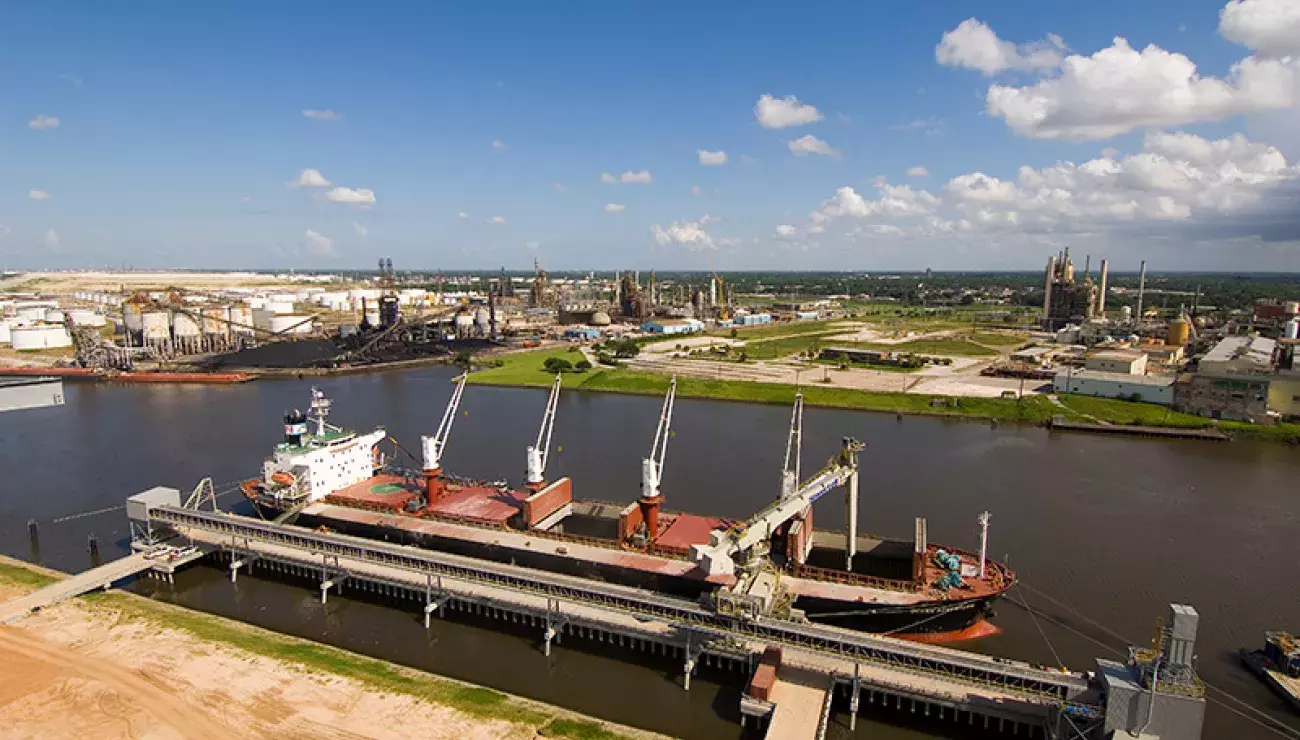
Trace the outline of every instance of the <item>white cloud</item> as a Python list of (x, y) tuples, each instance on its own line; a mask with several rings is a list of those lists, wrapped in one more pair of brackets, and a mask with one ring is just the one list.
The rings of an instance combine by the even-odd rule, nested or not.
[(653, 181), (652, 173), (648, 170), (636, 171), (629, 171), (624, 172), (617, 177), (609, 173), (602, 173), (601, 177), (601, 181), (606, 184), (622, 183), (627, 184), (636, 183), (647, 184)]
[(333, 240), (311, 229), (307, 229), (305, 233), (306, 243), (305, 241), (306, 251), (310, 254), (316, 256), (329, 256), (334, 254), (334, 244)]
[(1263, 55), (1271, 57), (1300, 56), (1300, 4), (1292, 0), (1230, 0), (1220, 13), (1219, 32), (1226, 38), (1241, 44)]
[(493, 224), (503, 224), (507, 222), (506, 218), (502, 216), (494, 216), (488, 219), (488, 223)]
[(1018, 45), (1000, 39), (988, 25), (971, 17), (944, 34), (935, 49), (936, 60), (942, 65), (975, 69), (986, 75), (992, 75), (1009, 70), (1032, 70), (1054, 68), (1062, 61), (1062, 50), (1066, 48), (1059, 36), (1049, 34), (1046, 40)]
[(783, 238), (793, 237), (797, 231), (796, 226), (785, 224), (776, 226), (775, 231), (776, 236)]
[(1217, 120), (1240, 114), (1289, 108), (1296, 103), (1296, 65), (1290, 60), (1248, 57), (1233, 65), (1225, 78), (1199, 76), (1196, 66), (1188, 57), (1150, 45), (1139, 52), (1118, 36), (1111, 45), (1090, 56), (1070, 55), (1062, 62), (1060, 74), (1023, 87), (992, 85), (986, 95), (986, 109), (990, 115), (1004, 119), (1016, 132), (1032, 138), (1082, 140), (1111, 138), (1143, 127), (1161, 127)]
[(365, 207), (373, 206), (377, 201), (372, 189), (355, 189), (339, 186), (325, 193), (324, 198), (332, 202)]
[(754, 106), (754, 112), (759, 125), (765, 128), (779, 129), (810, 124), (821, 120), (825, 117), (814, 106), (800, 103), (794, 95), (778, 99), (769, 94), (763, 94)]
[(725, 151), (711, 151), (703, 149), (698, 149), (697, 154), (699, 164), (705, 166), (717, 166), (724, 165), (727, 161), (727, 155)]
[(465, 211), (459, 211), (457, 216), (461, 219), (466, 219), (470, 218), (470, 215)]
[(332, 184), (329, 180), (324, 177), (317, 169), (303, 169), (296, 181), (289, 183), (290, 187), (302, 188), (313, 187), (326, 187)]
[(567, 188), (561, 183), (557, 181), (550, 186), (552, 190), (558, 193), (563, 193), (567, 192)]
[(702, 189), (697, 185), (691, 188), (691, 195), (697, 197), (702, 196)]
[(245, 195), (240, 199), (246, 204), (253, 204), (255, 200), (253, 196), (249, 195)]
[(685, 220), (674, 222), (666, 229), (656, 224), (652, 228), (652, 235), (656, 243), (661, 245), (678, 244), (683, 246), (692, 251), (698, 251), (706, 249), (712, 249), (716, 247), (714, 239), (708, 232), (706, 226), (716, 220), (707, 214), (695, 221)]
[(527, 250), (536, 252), (540, 247), (540, 242), (536, 241), (529, 241), (524, 245)]
[(923, 177), (928, 176), (929, 173), (926, 167), (918, 165), (912, 167), (907, 170), (907, 175), (914, 177)]
[(796, 156), (804, 156), (810, 154), (839, 157), (841, 153), (822, 140), (811, 134), (807, 134), (799, 138), (787, 142), (787, 147)]
[(29, 191), (28, 196), (30, 199), (37, 200), (47, 200), (51, 198), (51, 196), (47, 191), (33, 189)]
[(55, 252), (59, 251), (61, 247), (61, 236), (52, 228), (44, 232), (42, 239), (44, 246), (49, 250)]
[(58, 128), (61, 124), (59, 117), (42, 114), (39, 114), (28, 123), (29, 129), (37, 131)]
[(1021, 167), (1013, 180), (975, 172), (955, 176), (936, 193), (878, 182), (879, 198), (869, 201), (850, 187), (842, 187), (809, 216), (809, 233), (819, 233), (836, 220), (847, 217), (874, 227), (853, 233), (881, 237), (887, 232), (874, 226), (893, 226), (911, 236), (934, 236), (976, 232), (1016, 233), (1029, 235), (1105, 233), (1117, 229), (1182, 229), (1179, 234), (1193, 237), (1209, 230), (1288, 241), (1300, 240), (1300, 217), (1294, 206), (1300, 180), (1300, 166), (1290, 164), (1277, 148), (1250, 141), (1240, 134), (1212, 141), (1188, 133), (1151, 132), (1144, 139), (1141, 152), (1121, 157), (1115, 151), (1081, 164), (1065, 162), (1042, 168)]
[(491, 143), (491, 148), (499, 150), (503, 150), (507, 148), (507, 145), (499, 139), (494, 139)]
[(363, 225), (357, 222), (352, 222), (353, 229), (358, 235), (364, 237), (368, 236), (368, 229)]
[(306, 109), (302, 111), (302, 115), (310, 119), (317, 120), (333, 121), (340, 120), (344, 118), (343, 114), (334, 111), (329, 109)]
[(79, 89), (84, 88), (84, 80), (74, 75), (66, 73), (58, 73), (55, 78), (64, 80), (70, 83)]
[(918, 131), (928, 136), (941, 135), (944, 133), (945, 120), (933, 117), (926, 119), (916, 119), (900, 124), (891, 125), (888, 128), (895, 131)]
[(602, 173), (601, 178), (602, 183), (609, 184), (614, 184), (618, 182), (618, 179), (613, 175), (609, 173)]
[(604, 204), (603, 210), (607, 213), (618, 213), (624, 211), (626, 207), (624, 204), (610, 203)]

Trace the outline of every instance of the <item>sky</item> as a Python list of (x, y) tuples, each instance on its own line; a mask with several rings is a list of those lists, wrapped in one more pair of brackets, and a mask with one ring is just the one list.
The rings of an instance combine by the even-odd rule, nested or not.
[(1156, 270), (1300, 271), (1300, 0), (1022, 2), (1018, 0), (912, 2), (398, 2), (77, 2), (14, 0), (0, 4), (0, 268), (368, 268), (387, 255), (398, 269), (522, 269), (538, 260), (549, 269), (981, 270), (1038, 269), (1060, 248), (1109, 257), (1113, 270), (1133, 270), (1143, 258)]

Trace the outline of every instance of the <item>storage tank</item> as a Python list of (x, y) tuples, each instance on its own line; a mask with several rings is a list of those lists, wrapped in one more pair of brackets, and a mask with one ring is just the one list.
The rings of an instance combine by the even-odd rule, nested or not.
[(170, 314), (166, 311), (152, 310), (142, 312), (141, 320), (143, 340), (147, 343), (161, 343), (170, 340), (171, 336)]
[(22, 318), (31, 321), (40, 321), (44, 319), (46, 308), (43, 306), (24, 306), (16, 308), (15, 314), (18, 318)]
[(611, 318), (608, 313), (602, 311), (593, 312), (591, 319), (591, 324), (594, 326), (609, 326), (611, 323)]
[(251, 322), (253, 326), (260, 330), (269, 331), (271, 320), (277, 315), (272, 312), (265, 309), (257, 308), (252, 309), (252, 318)]
[(474, 324), (474, 318), (467, 312), (460, 312), (455, 317), (454, 324), (457, 335), (462, 336), (472, 333)]
[(1166, 344), (1170, 346), (1185, 346), (1189, 340), (1190, 332), (1190, 322), (1181, 316), (1170, 321), (1167, 330)]
[(123, 304), (123, 317), (126, 330), (130, 335), (138, 337), (141, 333), (143, 328), (142, 319), (143, 310), (140, 304), (129, 302)]
[(71, 339), (63, 326), (54, 324), (32, 324), (34, 325), (13, 327), (10, 333), (13, 349), (23, 351), (57, 348), (71, 346)]
[(252, 308), (245, 305), (235, 305), (230, 307), (229, 312), (231, 332), (235, 334), (249, 335), (253, 333), (253, 321)]
[(268, 295), (267, 298), (268, 303), (288, 303), (292, 304), (296, 299), (296, 295), (288, 293), (277, 293)]
[(1126, 305), (1121, 307), (1120, 312), (1122, 320), (1127, 321), (1132, 320), (1132, 307)]
[(276, 333), (291, 334), (299, 334), (310, 333), (313, 327), (311, 317), (304, 315), (276, 315), (269, 318), (269, 330)]
[(490, 314), (488, 309), (479, 307), (474, 315), (474, 321), (476, 329), (480, 335), (486, 336), (490, 329)]
[(66, 317), (75, 324), (81, 326), (103, 326), (105, 322), (103, 316), (98, 314), (93, 311), (82, 309), (72, 309), (64, 313)]
[(276, 314), (291, 314), (294, 310), (294, 304), (292, 300), (286, 301), (276, 301), (268, 300), (263, 307), (266, 310)]
[(381, 320), (380, 313), (378, 307), (368, 308), (364, 315), (365, 321), (371, 328), (379, 327)]
[(65, 315), (64, 312), (56, 309), (46, 309), (43, 316), (43, 320), (49, 323), (63, 323)]
[(202, 330), (204, 334), (224, 336), (228, 335), (230, 330), (228, 322), (230, 315), (230, 308), (226, 306), (209, 306), (202, 309)]
[(1284, 305), (1285, 314), (1294, 316), (1300, 313), (1300, 301), (1285, 301)]
[(1285, 339), (1295, 339), (1300, 338), (1300, 320), (1293, 319), (1285, 323), (1283, 335)]
[(12, 324), (7, 320), (0, 320), (0, 344), (8, 344), (12, 342), (11, 333)]
[(197, 338), (200, 334), (200, 324), (195, 318), (188, 314), (177, 312), (172, 315), (172, 325), (173, 335), (176, 339), (187, 338)]

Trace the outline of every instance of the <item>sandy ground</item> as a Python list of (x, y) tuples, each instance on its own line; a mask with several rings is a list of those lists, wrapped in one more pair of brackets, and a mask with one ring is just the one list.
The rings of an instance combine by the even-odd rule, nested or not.
[[(350, 738), (440, 738), (470, 740), (537, 737), (536, 727), (478, 719), (457, 710), (408, 697), (381, 693), (355, 680), (321, 674), (135, 620), (120, 622), (105, 608), (73, 600), (20, 620), (18, 626), (0, 626), (0, 737), (25, 739), (82, 738), (138, 738), (144, 740), (243, 738), (322, 740)], [(0, 601), (20, 594), (0, 585)]]
[(285, 285), (303, 285), (285, 280), (279, 280), (275, 276), (241, 272), (212, 273), (175, 271), (171, 272), (111, 272), (88, 271), (84, 272), (29, 272), (0, 281), (0, 289), (34, 282), (33, 290), (47, 293), (64, 293), (76, 290), (110, 290), (115, 292), (124, 286), (126, 290), (142, 289), (158, 289), (174, 286), (201, 288), (243, 287)]

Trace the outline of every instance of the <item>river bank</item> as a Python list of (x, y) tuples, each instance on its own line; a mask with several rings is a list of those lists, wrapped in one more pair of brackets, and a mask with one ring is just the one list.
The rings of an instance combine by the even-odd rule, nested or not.
[[(1215, 428), (1229, 435), (1300, 444), (1300, 424), (1261, 425), (1227, 421), (1215, 422), (1203, 417), (1179, 413), (1160, 405), (1064, 394), (1055, 401), (1043, 394), (1029, 394), (1017, 399), (943, 396), (915, 393), (867, 391), (838, 387), (815, 380), (798, 387), (790, 384), (724, 380), (679, 376), (677, 392), (681, 397), (774, 404), (791, 404), (797, 391), (802, 390), (806, 405), (816, 407), (1045, 425), (1058, 415), (1068, 421), (1185, 429)], [(469, 384), (520, 387), (549, 387), (555, 377), (542, 366), (551, 357), (577, 362), (584, 356), (569, 349), (551, 349), (492, 357), (494, 365), (471, 372)], [(666, 391), (669, 376), (624, 368), (597, 365), (585, 372), (567, 372), (563, 378), (563, 388), (585, 391), (659, 396)]]
[[(545, 704), (431, 674), (115, 590), (65, 602), (0, 629), (0, 723), (19, 737), (296, 738), (344, 737), (511, 738), (555, 737), (600, 740), (661, 738), (655, 734), (601, 722)], [(0, 601), (14, 598), (55, 580), (61, 573), (0, 557)]]

